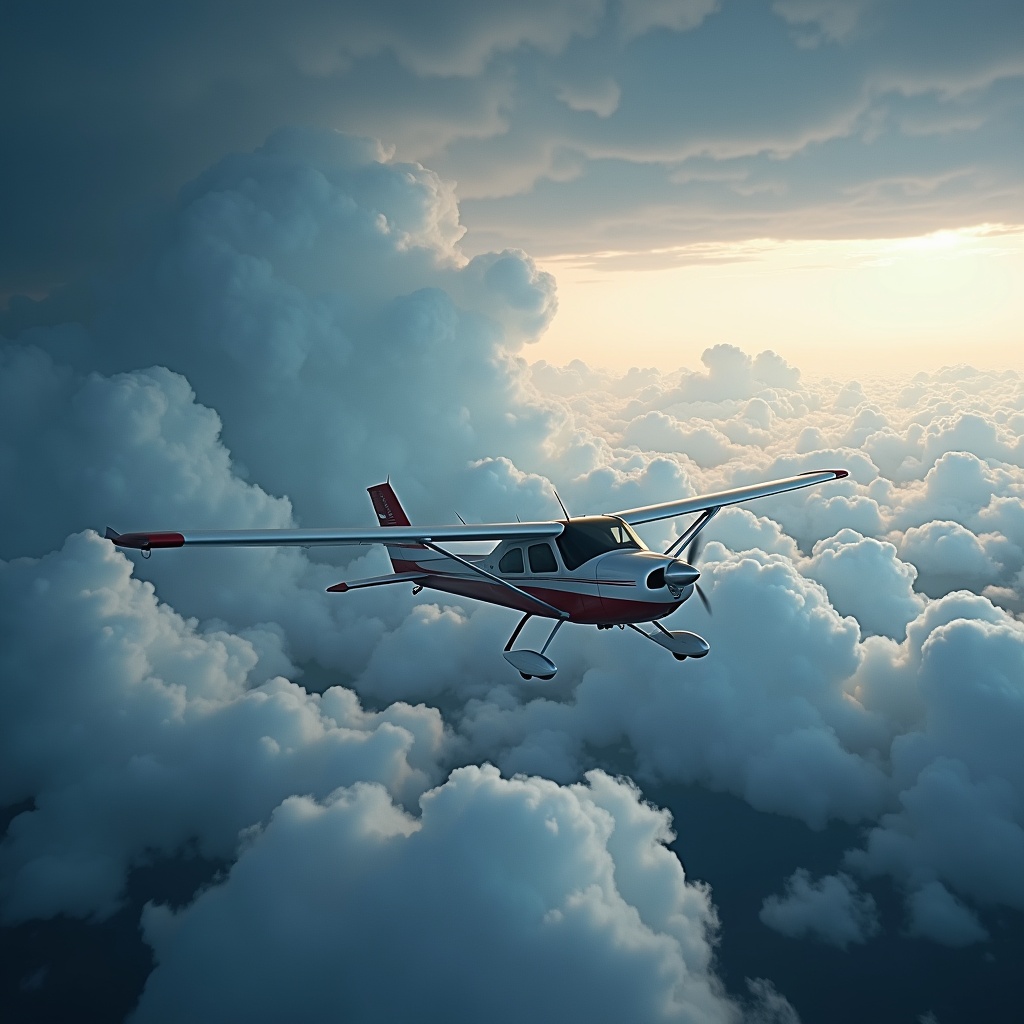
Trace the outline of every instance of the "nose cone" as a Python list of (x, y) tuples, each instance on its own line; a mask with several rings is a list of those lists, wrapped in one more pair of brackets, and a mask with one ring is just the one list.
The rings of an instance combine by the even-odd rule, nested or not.
[(668, 586), (680, 589), (695, 584), (700, 576), (700, 572), (692, 566), (685, 562), (677, 559), (665, 567), (665, 581)]

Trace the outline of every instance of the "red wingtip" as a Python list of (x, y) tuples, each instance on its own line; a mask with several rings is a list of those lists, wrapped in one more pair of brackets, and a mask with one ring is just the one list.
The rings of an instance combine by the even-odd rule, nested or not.
[(840, 479), (848, 477), (849, 475), (848, 471), (841, 469), (836, 469), (831, 471), (836, 475), (836, 479)]
[(183, 546), (185, 542), (183, 534), (171, 532), (153, 533), (134, 533), (119, 535), (108, 527), (106, 537), (119, 547), (148, 551), (154, 548), (170, 548)]
[(327, 592), (346, 592), (350, 589), (348, 584), (345, 582), (341, 582), (328, 588), (327, 587)]

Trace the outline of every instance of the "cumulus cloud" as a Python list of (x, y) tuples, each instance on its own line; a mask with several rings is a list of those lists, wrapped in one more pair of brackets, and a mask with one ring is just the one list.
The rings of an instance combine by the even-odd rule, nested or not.
[(226, 878), (180, 912), (150, 906), (142, 922), (157, 959), (133, 1021), (216, 1020), (231, 1012), (255, 1020), (314, 1019), (341, 1005), (359, 1021), (396, 1020), (440, 1012), (454, 1019), (560, 1020), (581, 1014), (594, 1020), (735, 1021), (739, 1015), (710, 971), (717, 920), (706, 889), (686, 882), (680, 863), (663, 845), (671, 838), (666, 814), (641, 803), (635, 789), (595, 771), (584, 784), (565, 788), (539, 778), (503, 779), (494, 767), (458, 769), (443, 786), (422, 796), (422, 814), (414, 819), (395, 807), (383, 788), (366, 784), (336, 791), (323, 801), (293, 796), (279, 806), (266, 826), (252, 835)]
[(875, 900), (869, 895), (860, 893), (854, 879), (843, 873), (813, 881), (806, 869), (798, 869), (787, 881), (783, 896), (769, 896), (764, 900), (759, 917), (765, 925), (791, 938), (811, 937), (845, 950), (852, 943), (862, 944), (879, 931)]
[(977, 917), (940, 882), (931, 881), (909, 895), (907, 902), (909, 915), (908, 930), (909, 935), (920, 936), (953, 947), (967, 946), (988, 939), (988, 933), (979, 923)]
[[(335, 899), (373, 927), (371, 908), (388, 907), (391, 939), (404, 923), (383, 893), (405, 891), (431, 956), (473, 949), (467, 928), (494, 927), (544, 974), (544, 950), (576, 986), (569, 949), (583, 942), (603, 965), (618, 1019), (735, 1018), (739, 1002), (722, 994), (709, 959), (715, 920), (708, 893), (686, 882), (668, 850), (667, 823), (626, 785), (583, 773), (596, 764), (660, 786), (701, 785), (821, 830), (837, 820), (864, 828), (864, 842), (817, 883), (797, 872), (765, 913), (827, 941), (870, 939), (874, 914), (851, 878), (890, 878), (906, 896), (908, 933), (954, 944), (982, 938), (989, 908), (1024, 906), (1017, 867), (1024, 857), (1019, 747), (1022, 623), (987, 598), (1012, 608), (1024, 569), (1023, 380), (963, 368), (903, 381), (808, 381), (776, 355), (720, 345), (704, 354), (704, 371), (603, 373), (582, 365), (526, 367), (523, 353), (555, 312), (554, 282), (516, 249), (465, 258), (452, 191), (432, 172), (367, 142), (305, 131), (280, 133), (258, 151), (225, 158), (185, 188), (151, 247), (99, 293), (92, 323), (34, 328), (0, 342), (0, 476), (3, 555), (2, 801), (27, 804), (0, 844), (0, 895), (6, 920), (110, 914), (137, 865), (191, 849), (236, 866), (182, 911), (150, 910), (145, 924), (160, 964), (139, 1017), (159, 1019), (166, 1005), (211, 1015), (243, 985), (247, 960), (225, 945), (213, 959), (223, 985), (186, 986), (192, 934), (236, 935), (235, 906), (275, 927), (291, 905), (328, 947), (353, 935), (321, 909)], [(382, 552), (164, 551), (132, 562), (83, 527), (163, 528), (354, 524), (371, 521), (363, 488), (390, 473), (410, 513), (423, 521), (557, 516), (553, 484), (574, 514), (609, 511), (831, 466), (849, 469), (846, 480), (718, 514), (698, 562), (715, 616), (689, 602), (669, 624), (707, 635), (712, 656), (680, 665), (639, 636), (566, 627), (551, 648), (560, 672), (552, 684), (523, 685), (499, 656), (514, 619), (504, 610), (386, 588), (342, 596), (323, 593), (336, 580), (387, 571)], [(486, 840), (503, 848), (494, 868), (519, 879), (533, 918), (472, 857)], [(437, 916), (423, 873), (432, 863), (449, 896), (477, 916)], [(430, 998), (466, 998), (466, 1011), (492, 1016), (487, 991), (450, 995), (455, 975), (440, 972)], [(358, 998), (351, 973), (311, 981), (311, 1000)], [(786, 1019), (788, 1002), (762, 985), (756, 1012)], [(683, 523), (643, 528), (651, 547), (668, 545)], [(365, 869), (366, 896), (337, 867), (347, 856)], [(533, 851), (518, 877), (508, 859), (520, 846)], [(280, 869), (280, 891), (260, 884)]]
[(6, 806), (32, 800), (33, 806), (13, 819), (0, 846), (0, 913), (5, 923), (60, 914), (107, 916), (118, 906), (129, 869), (155, 856), (170, 856), (192, 846), (208, 858), (230, 858), (240, 830), (263, 821), (280, 801), (295, 791), (325, 796), (338, 786), (365, 779), (380, 782), (397, 798), (411, 803), (437, 779), (446, 735), (436, 710), (397, 704), (379, 713), (363, 712), (355, 693), (338, 688), (312, 694), (277, 674), (294, 670), (282, 654), (279, 634), (270, 628), (239, 636), (220, 630), (201, 630), (158, 601), (150, 585), (132, 578), (130, 562), (94, 533), (71, 536), (63, 548), (38, 562), (25, 558), (0, 565), (3, 696), (0, 802)]
[[(365, 496), (347, 480), (396, 476), (413, 498), (453, 488), (452, 475), (508, 438), (501, 453), (520, 458), (539, 444), (551, 426), (542, 404), (524, 402), (514, 352), (525, 338), (535, 338), (555, 311), (554, 282), (523, 252), (503, 251), (465, 260), (455, 245), (460, 232), (451, 189), (422, 167), (388, 161), (369, 144), (338, 135), (291, 131), (279, 133), (257, 152), (228, 157), (184, 190), (168, 225), (169, 242), (125, 282), (125, 296), (97, 337), (103, 364), (113, 370), (130, 369), (141, 359), (168, 360), (222, 416), (231, 452), (267, 485), (290, 496), (299, 515), (325, 520), (364, 512)], [(438, 514), (437, 505), (421, 503), (423, 514)], [(409, 438), (413, 429), (420, 437), (414, 451)]]
[(904, 638), (907, 623), (918, 616), (924, 605), (924, 598), (913, 590), (917, 574), (914, 566), (900, 560), (893, 545), (863, 536), (852, 529), (843, 529), (832, 537), (815, 544), (811, 557), (802, 568), (805, 574), (825, 586), (832, 604), (840, 613), (852, 615), (859, 622), (863, 634), (889, 635), (896, 639)]
[(998, 571), (979, 540), (971, 531), (957, 522), (946, 520), (933, 520), (920, 527), (911, 527), (904, 535), (899, 549), (907, 561), (913, 563), (922, 575), (922, 586), (930, 596), (939, 596), (953, 586), (973, 586), (979, 589), (996, 579)]

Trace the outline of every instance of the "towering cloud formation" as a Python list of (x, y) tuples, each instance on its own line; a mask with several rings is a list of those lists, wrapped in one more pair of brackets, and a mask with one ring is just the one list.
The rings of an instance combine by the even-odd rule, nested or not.
[(364, 1021), (386, 1021), (426, 1015), (514, 1022), (527, 1018), (553, 1022), (581, 1014), (589, 1019), (734, 1022), (738, 1014), (709, 973), (715, 916), (706, 890), (686, 883), (680, 864), (663, 844), (670, 837), (665, 814), (641, 804), (634, 789), (593, 771), (586, 784), (563, 788), (539, 778), (502, 779), (493, 767), (467, 767), (454, 772), (445, 785), (425, 795), (418, 819), (396, 810), (382, 788), (365, 784), (336, 791), (323, 805), (304, 797), (290, 797), (275, 812), (267, 827), (249, 840), (226, 880), (177, 916), (153, 907), (142, 921), (159, 963), (145, 990), (134, 1021), (217, 1020), (231, 1013), (266, 1022), (297, 1015), (310, 1020), (338, 1010)]
[[(453, 193), (432, 173), (362, 140), (290, 130), (254, 152), (227, 157), (185, 188), (147, 252), (104, 286), (91, 322), (29, 330), (0, 344), (0, 488), (17, 499), (0, 506), (2, 679), (0, 800), (21, 807), (0, 845), (0, 912), (7, 923), (60, 915), (105, 916), (119, 905), (134, 867), (192, 849), (228, 865), (227, 874), (182, 910), (148, 909), (143, 927), (159, 961), (137, 1019), (216, 1018), (246, 998), (257, 1016), (280, 1017), (278, 998), (312, 1018), (340, 1002), (360, 1020), (415, 1015), (415, 1006), (380, 976), (385, 950), (411, 966), (431, 1007), (490, 1019), (584, 1006), (626, 1020), (732, 1020), (744, 1011), (714, 975), (715, 913), (708, 890), (687, 880), (668, 845), (670, 824), (628, 784), (588, 770), (596, 766), (664, 787), (699, 784), (819, 830), (841, 820), (865, 830), (813, 876), (798, 849), (760, 900), (772, 929), (856, 948), (883, 926), (868, 888), (885, 879), (905, 896), (905, 930), (954, 947), (987, 939), (989, 907), (1023, 908), (1024, 778), (1018, 738), (1024, 722), (1024, 628), (1017, 617), (1024, 560), (1024, 381), (963, 367), (901, 383), (808, 381), (776, 355), (720, 346), (704, 354), (705, 372), (602, 374), (581, 365), (528, 367), (521, 353), (555, 312), (554, 282), (518, 250), (464, 258)], [(574, 513), (606, 511), (825, 466), (848, 468), (844, 482), (720, 513), (699, 562), (716, 617), (687, 604), (678, 620), (711, 640), (712, 657), (680, 666), (637, 636), (567, 629), (554, 644), (559, 677), (545, 688), (522, 685), (499, 657), (510, 617), (494, 608), (401, 593), (325, 594), (338, 577), (384, 570), (376, 549), (341, 570), (321, 551), (162, 552), (134, 564), (88, 529), (312, 525), (369, 522), (363, 487), (390, 472), (412, 515), (427, 520), (556, 515), (553, 483)], [(792, 1007), (760, 981), (753, 1012), (792, 1020)], [(502, 1005), (509, 949), (530, 968)], [(645, 535), (653, 547), (669, 543), (676, 527), (662, 522)], [(336, 972), (320, 971), (326, 950), (348, 950)]]

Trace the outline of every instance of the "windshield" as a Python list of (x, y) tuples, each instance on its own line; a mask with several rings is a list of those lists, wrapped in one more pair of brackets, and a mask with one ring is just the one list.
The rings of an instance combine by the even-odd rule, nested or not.
[(568, 522), (561, 534), (555, 539), (566, 568), (571, 571), (601, 554), (618, 549), (641, 549), (642, 545), (630, 528), (622, 521), (613, 517), (604, 516), (574, 519)]

